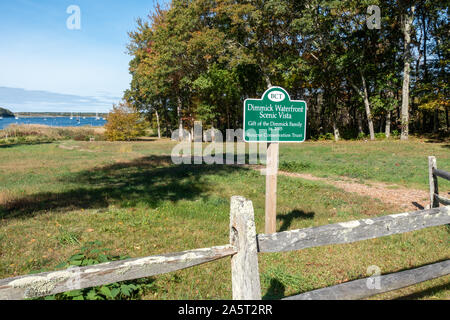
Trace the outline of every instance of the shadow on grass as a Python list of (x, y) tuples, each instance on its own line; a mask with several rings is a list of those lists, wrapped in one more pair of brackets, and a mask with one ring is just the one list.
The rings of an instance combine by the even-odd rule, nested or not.
[(285, 286), (277, 279), (274, 278), (270, 280), (270, 285), (266, 293), (262, 298), (264, 300), (277, 300), (281, 299), (285, 297)]
[(425, 142), (428, 143), (445, 143), (444, 148), (449, 148), (450, 144), (448, 144), (450, 141), (450, 129), (449, 131), (448, 127), (446, 131), (445, 129), (435, 133), (429, 133), (421, 135), (418, 136), (424, 138), (426, 138)]
[(424, 206), (419, 203), (414, 201), (413, 203), (412, 201), (412, 205), (413, 205), (420, 210), (424, 210), (425, 208)]
[(208, 192), (212, 186), (212, 182), (204, 178), (208, 175), (224, 175), (243, 170), (251, 170), (241, 167), (226, 165), (173, 165), (170, 156), (151, 156), (139, 158), (129, 162), (124, 162), (91, 169), (65, 178), (59, 182), (73, 184), (81, 186), (62, 192), (43, 192), (10, 201), (0, 209), (0, 217), (6, 218), (17, 217), (25, 217), (51, 210), (59, 211), (106, 208), (113, 204), (123, 207), (132, 207), (138, 204), (143, 204), (151, 208), (157, 207), (161, 202), (169, 200), (174, 202), (198, 198)]
[(305, 212), (301, 210), (296, 209), (287, 214), (283, 215), (277, 215), (277, 220), (281, 220), (282, 222), (279, 232), (286, 231), (288, 230), (291, 225), (293, 221), (299, 219), (299, 220), (312, 219), (314, 218), (315, 214), (314, 212)]
[(435, 295), (441, 291), (450, 290), (450, 283), (446, 283), (444, 284), (430, 288), (414, 293), (404, 296), (396, 298), (395, 300), (414, 300), (426, 298), (430, 296)]

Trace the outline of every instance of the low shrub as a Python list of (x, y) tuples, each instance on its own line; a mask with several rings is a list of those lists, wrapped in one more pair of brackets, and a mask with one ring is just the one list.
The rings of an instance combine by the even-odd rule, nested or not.
[(334, 140), (334, 134), (332, 133), (325, 133), (327, 134), (323, 134), (319, 135), (318, 140), (321, 141), (330, 140)]
[(363, 140), (367, 139), (367, 135), (362, 132), (360, 132), (357, 137), (357, 140)]
[(130, 106), (126, 103), (122, 103), (113, 106), (113, 110), (108, 114), (107, 118), (107, 122), (105, 126), (105, 134), (108, 141), (130, 141), (142, 136), (146, 134), (146, 130), (149, 126), (149, 123), (137, 112)]
[(393, 130), (391, 134), (392, 137), (396, 138), (400, 137), (400, 132), (397, 130)]

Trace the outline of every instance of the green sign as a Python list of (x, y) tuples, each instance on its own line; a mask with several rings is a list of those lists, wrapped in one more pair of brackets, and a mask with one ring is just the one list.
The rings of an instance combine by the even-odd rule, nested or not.
[(266, 91), (261, 99), (246, 99), (244, 103), (244, 141), (249, 142), (304, 142), (306, 133), (306, 118), (307, 106), (305, 101), (290, 100), (289, 94), (282, 87), (272, 87)]

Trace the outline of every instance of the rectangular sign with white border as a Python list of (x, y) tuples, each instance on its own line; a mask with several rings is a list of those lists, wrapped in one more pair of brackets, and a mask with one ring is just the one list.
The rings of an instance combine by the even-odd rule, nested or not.
[(280, 87), (270, 87), (263, 95), (262, 99), (246, 99), (244, 103), (244, 142), (304, 142), (306, 134), (306, 122), (307, 106), (305, 101), (297, 100), (290, 100), (290, 97), (286, 90)]

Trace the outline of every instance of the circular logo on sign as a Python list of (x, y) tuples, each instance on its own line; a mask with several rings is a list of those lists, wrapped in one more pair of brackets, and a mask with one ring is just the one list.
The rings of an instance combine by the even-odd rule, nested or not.
[(279, 102), (284, 100), (285, 98), (285, 94), (281, 91), (271, 91), (268, 95), (269, 100), (276, 102)]

